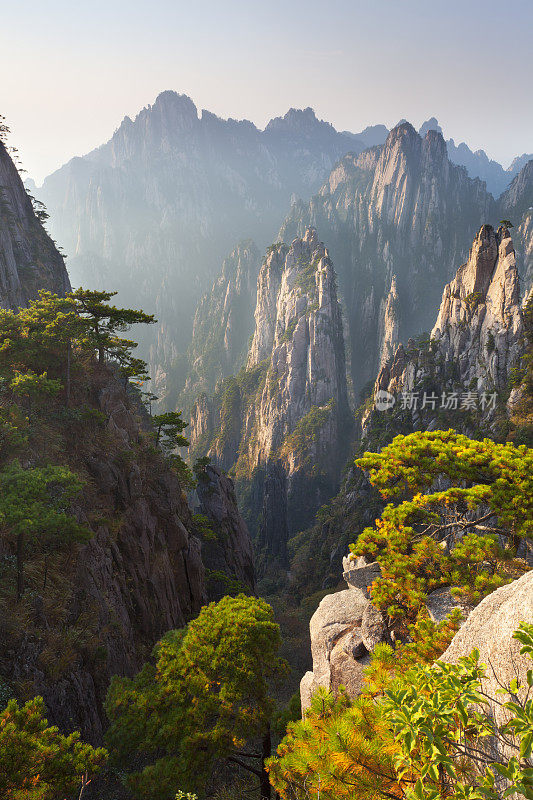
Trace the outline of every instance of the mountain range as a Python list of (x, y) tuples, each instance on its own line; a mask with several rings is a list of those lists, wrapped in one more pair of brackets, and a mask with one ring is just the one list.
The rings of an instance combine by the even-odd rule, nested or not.
[[(191, 343), (196, 306), (217, 278), (224, 260), (242, 240), (252, 240), (260, 251), (275, 239), (280, 227), (284, 236), (290, 227), (284, 220), (295, 203), (308, 203), (317, 192), (322, 194), (337, 163), (349, 153), (355, 167), (369, 173), (376, 149), (384, 147), (390, 133), (384, 125), (371, 126), (359, 133), (337, 132), (329, 123), (318, 120), (312, 109), (291, 109), (283, 116), (271, 120), (263, 131), (247, 120), (224, 120), (205, 110), (200, 113), (190, 98), (167, 90), (133, 120), (126, 117), (109, 141), (81, 158), (75, 158), (47, 178), (35, 193), (50, 211), (50, 232), (69, 254), (68, 263), (72, 284), (118, 289), (121, 302), (140, 305), (156, 315), (160, 323), (150, 331), (140, 333), (142, 351), (150, 363), (154, 389), (166, 405), (175, 405), (191, 375), (196, 346)], [(480, 151), (473, 153), (463, 144), (457, 148), (451, 139), (440, 147), (440, 157), (465, 166), (468, 174), (461, 179), (465, 185), (480, 176), (489, 188), (477, 187), (477, 203), (487, 207), (516, 174), (526, 156), (519, 157), (507, 171)], [(424, 139), (428, 131), (441, 131), (433, 117), (420, 128)], [(365, 151), (370, 153), (362, 163), (354, 160)], [(465, 252), (470, 236), (461, 242)], [(483, 221), (478, 214), (474, 228)]]

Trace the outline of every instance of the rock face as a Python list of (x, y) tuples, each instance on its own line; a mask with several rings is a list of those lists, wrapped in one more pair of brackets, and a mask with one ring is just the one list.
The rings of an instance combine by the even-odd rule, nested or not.
[(485, 225), (480, 230), (473, 244), (467, 263), (460, 268), (454, 280), (445, 287), (439, 314), (430, 338), (436, 341), (446, 363), (458, 364), (459, 380), (467, 387), (475, 380), (478, 388), (502, 388), (508, 380), (510, 369), (515, 364), (520, 352), (519, 339), (522, 325), (518, 274), (514, 248), (508, 229), (500, 227), (496, 233), (490, 225)]
[(525, 295), (532, 290), (533, 284), (533, 159), (529, 159), (524, 165), (500, 200), (499, 204), (502, 217), (511, 220), (515, 226), (513, 230), (513, 237), (516, 244)]
[[(507, 188), (515, 176), (527, 160), (531, 159), (531, 155), (524, 154), (514, 159), (510, 166), (506, 169), (499, 163), (489, 158), (483, 150), (472, 151), (463, 141), (457, 146), (452, 138), (446, 141), (448, 158), (454, 163), (465, 167), (472, 178), (479, 178), (486, 183), (487, 188), (495, 198), (499, 197)], [(432, 117), (425, 122), (418, 131), (423, 138), (429, 130), (433, 130), (443, 133), (436, 118)]]
[[(379, 642), (390, 641), (383, 616), (372, 604), (360, 587), (377, 576), (375, 565), (345, 560), (346, 571), (344, 577), (350, 589), (325, 596), (311, 620), (310, 630), (313, 671), (305, 674), (300, 685), (302, 713), (309, 707), (313, 693), (321, 686), (336, 692), (341, 685), (345, 686), (351, 698), (357, 696), (361, 689), (364, 668), (369, 662), (369, 656)], [(488, 696), (497, 699), (501, 684), (507, 685), (514, 677), (522, 678), (531, 665), (530, 659), (520, 655), (521, 644), (511, 637), (521, 621), (533, 621), (533, 572), (528, 572), (519, 579), (493, 592), (474, 608), (460, 607), (465, 620), (446, 651), (439, 660), (452, 664), (476, 648), (480, 651), (480, 662), (489, 666), (482, 686)], [(431, 593), (428, 599), (428, 609), (433, 619), (440, 622), (456, 605), (445, 587)], [(498, 722), (503, 722), (501, 707), (494, 703), (492, 709)]]
[[(340, 430), (348, 412), (344, 347), (341, 315), (336, 293), (336, 276), (326, 248), (319, 240), (315, 229), (308, 229), (303, 238), (295, 240), (288, 249), (281, 247), (274, 250), (263, 266), (259, 275), (254, 334), (247, 365), (250, 371), (269, 358), (270, 364), (258, 414), (258, 441), (254, 459), (264, 463), (277, 448), (282, 448), (287, 436), (295, 432), (298, 423), (315, 408), (325, 408), (329, 402), (333, 404), (326, 423), (319, 431), (311, 453), (304, 454), (309, 458), (331, 458), (331, 443), (339, 440)], [(284, 451), (290, 477), (300, 469), (299, 453), (289, 445)]]
[[(410, 339), (406, 348), (399, 344), (393, 357), (381, 368), (374, 389), (375, 404), (386, 392), (394, 395), (397, 411), (403, 395), (415, 396), (415, 402), (405, 409), (411, 425), (427, 429), (442, 427), (446, 421), (438, 416), (445, 412), (441, 395), (455, 392), (458, 401), (455, 405), (456, 419), (447, 421), (456, 427), (461, 426), (460, 410), (478, 411), (488, 419), (494, 411), (488, 395), (506, 389), (513, 368), (518, 363), (522, 350), (521, 334), (523, 326), (519, 279), (514, 248), (508, 229), (501, 227), (496, 231), (489, 225), (483, 225), (474, 240), (467, 262), (459, 268), (454, 279), (445, 287), (437, 319), (428, 340), (416, 342)], [(364, 418), (364, 431), (368, 435), (381, 417), (392, 412), (377, 409)], [(435, 398), (424, 409), (424, 395)], [(464, 405), (468, 391), (472, 401), (470, 408)], [(481, 397), (486, 396), (485, 407)]]
[(276, 118), (262, 131), (246, 120), (224, 120), (205, 110), (200, 114), (190, 98), (167, 90), (132, 120), (127, 116), (109, 141), (82, 158), (75, 158), (46, 179), (38, 194), (50, 210), (52, 234), (69, 252), (69, 269), (73, 283), (91, 288), (117, 288), (122, 303), (142, 307), (155, 314), (160, 323), (142, 339), (144, 354), (149, 353), (153, 376), (158, 378), (157, 394), (165, 392), (168, 369), (189, 342), (196, 303), (210, 287), (224, 257), (242, 237), (255, 239), (262, 248), (273, 239), (293, 196), (307, 198), (318, 189), (338, 159), (350, 151), (360, 152), (365, 145), (318, 120), (311, 109), (291, 110), (282, 118)]
[(210, 291), (204, 295), (196, 310), (191, 343), (188, 356), (189, 365), (187, 379), (183, 396), (184, 400), (195, 399), (202, 393), (212, 394), (218, 381), (237, 371), (244, 364), (247, 354), (249, 341), (254, 329), (255, 296), (260, 263), (259, 251), (252, 241), (240, 243), (224, 261), (221, 273), (215, 280)]
[(300, 690), (303, 715), (309, 706), (314, 692), (320, 687), (337, 691), (342, 684), (353, 699), (360, 693), (365, 669), (370, 660), (369, 655), (378, 643), (387, 641), (387, 631), (383, 617), (371, 603), (368, 597), (367, 587), (380, 572), (372, 565), (353, 563), (346, 559), (344, 576), (349, 588), (326, 596), (310, 620), (310, 631), (313, 671), (307, 672), (301, 680)]
[[(87, 482), (76, 512), (80, 521), (92, 529), (94, 537), (73, 556), (61, 580), (61, 595), (36, 597), (34, 617), (21, 631), (10, 628), (7, 617), (1, 620), (0, 673), (10, 682), (22, 681), (44, 697), (51, 719), (65, 730), (79, 729), (90, 742), (101, 742), (104, 724), (103, 701), (112, 675), (133, 675), (147, 658), (155, 642), (169, 629), (179, 627), (197, 613), (206, 598), (200, 540), (196, 537), (188, 503), (176, 476), (159, 457), (143, 450), (141, 425), (136, 409), (117, 381), (106, 371), (91, 388), (91, 395), (96, 397), (96, 409), (103, 415), (105, 434), (78, 428), (74, 450), (65, 428), (55, 435), (64, 435), (63, 451), (67, 460), (73, 456), (76, 469)], [(64, 626), (79, 640), (65, 641)]]
[(0, 307), (14, 309), (27, 305), (30, 299), (36, 297), (39, 289), (46, 289), (59, 295), (63, 295), (71, 289), (63, 259), (37, 217), (17, 170), (3, 144), (0, 141)]
[(520, 655), (521, 643), (511, 637), (521, 622), (531, 622), (533, 618), (533, 572), (529, 572), (514, 582), (498, 589), (487, 597), (473, 610), (468, 619), (457, 633), (440, 660), (449, 663), (456, 663), (459, 658), (469, 655), (475, 647), (480, 653), (479, 661), (487, 665), (486, 676), (483, 681), (483, 689), (488, 696), (500, 702), (491, 704), (491, 709), (498, 723), (503, 722), (505, 710), (501, 710), (501, 703), (509, 699), (497, 693), (502, 685), (507, 686), (513, 679), (518, 677), (523, 685), (526, 671), (531, 668), (531, 659), (525, 655)]
[[(342, 319), (336, 292), (336, 279), (332, 262), (315, 229), (308, 229), (303, 238), (294, 240), (290, 246), (276, 245), (269, 248), (258, 277), (254, 333), (245, 370), (220, 386), (212, 402), (202, 397), (194, 407), (191, 422), (191, 446), (194, 453), (201, 453), (200, 443), (218, 465), (234, 471), (237, 479), (251, 484), (249, 518), (255, 521), (255, 531), (268, 553), (284, 553), (283, 530), (296, 531), (335, 490), (343, 454), (349, 417)], [(279, 513), (286, 505), (289, 511), (284, 527)], [(261, 517), (265, 494), (270, 498)]]
[(212, 533), (204, 539), (202, 547), (202, 559), (206, 573), (206, 585), (209, 600), (219, 600), (230, 590), (237, 589), (251, 593), (255, 593), (255, 581), (252, 544), (248, 529), (238, 510), (234, 489), (233, 482), (217, 468), (213, 466), (208, 466), (199, 474), (196, 491), (199, 503), (196, 510), (205, 516), (211, 523)]
[(465, 169), (452, 164), (448, 158), (444, 140), (439, 132), (430, 129), (422, 139), (407, 122), (392, 129), (383, 147), (373, 148), (357, 156), (347, 154), (335, 168), (318, 195), (307, 204), (295, 204), (280, 232), (280, 240), (303, 234), (306, 227), (313, 224), (320, 230), (338, 270), (340, 291), (345, 305), (348, 330), (351, 374), (356, 391), (375, 376), (382, 358), (396, 343), (433, 326), (443, 287), (466, 254), (472, 231), (491, 215), (495, 207), (494, 200), (480, 181), (469, 178)]

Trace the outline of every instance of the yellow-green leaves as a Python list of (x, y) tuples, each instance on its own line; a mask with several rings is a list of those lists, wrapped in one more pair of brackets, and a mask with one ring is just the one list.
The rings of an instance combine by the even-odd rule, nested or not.
[(378, 454), (367, 453), (355, 463), (369, 472), (370, 481), (386, 496), (396, 501), (388, 505), (374, 527), (365, 529), (351, 549), (355, 555), (367, 555), (379, 561), (382, 575), (372, 586), (373, 602), (387, 612), (392, 622), (401, 628), (407, 621), (415, 619), (430, 592), (442, 586), (452, 586), (452, 594), (468, 603), (475, 603), (516, 574), (504, 565), (515, 556), (518, 538), (530, 535), (533, 530), (533, 451), (524, 446), (517, 447), (511, 443), (499, 444), (488, 439), (478, 442), (451, 430), (417, 433), (397, 437)]

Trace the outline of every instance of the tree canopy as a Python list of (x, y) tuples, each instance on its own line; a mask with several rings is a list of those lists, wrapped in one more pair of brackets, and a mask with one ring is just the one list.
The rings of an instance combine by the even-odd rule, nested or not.
[[(458, 663), (415, 664), (376, 699), (365, 693), (352, 703), (343, 693), (337, 698), (323, 688), (316, 694), (304, 720), (288, 724), (288, 732), (268, 766), (272, 784), (284, 800), (304, 800), (316, 796), (324, 800), (371, 800), (379, 798), (396, 798), (400, 800), (440, 800), (445, 796), (460, 800), (493, 800), (513, 796), (533, 797), (533, 704), (529, 697), (533, 684), (533, 670), (529, 670), (503, 689), (502, 703), (507, 712), (507, 722), (497, 724), (481, 683), (487, 667), (479, 663), (479, 654), (475, 649), (470, 656), (460, 659)], [(521, 652), (533, 658), (533, 625), (522, 623), (514, 635), (523, 645)]]
[(82, 541), (90, 536), (90, 532), (78, 523), (69, 511), (70, 502), (81, 491), (82, 483), (71, 471), (63, 467), (50, 465), (45, 467), (29, 469), (22, 468), (19, 463), (14, 462), (0, 470), (0, 537), (16, 542), (17, 574), (17, 596), (19, 600), (24, 590), (23, 568), (24, 564), (24, 547), (28, 544), (44, 547), (58, 546), (67, 541)]
[(519, 574), (520, 564), (513, 560), (522, 537), (530, 536), (533, 531), (533, 450), (508, 443), (500, 444), (488, 439), (477, 441), (450, 430), (418, 433), (397, 437), (379, 453), (367, 453), (355, 463), (368, 472), (371, 483), (378, 487), (384, 497), (397, 501), (387, 506), (373, 528), (366, 528), (351, 548), (354, 555), (365, 555), (377, 559), (381, 568), (381, 575), (372, 585), (372, 601), (387, 613), (393, 623), (401, 627), (404, 621), (413, 621), (424, 604), (428, 593), (438, 587), (448, 585), (468, 602), (477, 602), (488, 593)]
[[(261, 761), (263, 753), (252, 743), (268, 735), (269, 722), (274, 708), (274, 701), (270, 694), (271, 685), (285, 673), (285, 666), (277, 654), (280, 643), (280, 633), (269, 605), (259, 598), (240, 595), (236, 598), (226, 597), (203, 608), (197, 618), (189, 623), (186, 629), (168, 633), (155, 648), (155, 664), (147, 664), (134, 679), (114, 677), (107, 695), (106, 710), (111, 723), (107, 739), (110, 746), (124, 757), (139, 752), (151, 757), (149, 765), (129, 777), (128, 784), (139, 796), (156, 800), (171, 800), (180, 788), (203, 791), (217, 763), (228, 759), (262, 778)], [(251, 753), (243, 749), (251, 745)], [(252, 765), (257, 756), (259, 765)]]
[(0, 714), (0, 796), (5, 800), (58, 800), (74, 790), (78, 792), (83, 781), (99, 771), (108, 755), (103, 748), (95, 748), (80, 741), (79, 733), (75, 732), (65, 736), (60, 733), (57, 727), (49, 725), (45, 715), (45, 706), (41, 697), (37, 697), (20, 706), (16, 700), (11, 700)]

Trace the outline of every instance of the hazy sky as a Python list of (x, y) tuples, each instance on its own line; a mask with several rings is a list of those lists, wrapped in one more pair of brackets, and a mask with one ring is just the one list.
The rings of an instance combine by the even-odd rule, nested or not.
[(260, 126), (289, 108), (310, 106), (339, 129), (359, 130), (369, 124), (384, 123), (390, 127), (404, 116), (418, 126), (429, 116), (436, 115), (447, 136), (484, 150), (506, 166), (514, 155), (533, 151), (533, 114), (532, 91), (533, 61), (533, 0), (266, 0), (150, 0), (3, 0), (0, 36), (0, 112), (6, 116), (26, 169), (38, 181), (74, 155), (81, 155), (109, 138), (126, 114), (132, 117), (166, 88), (189, 94), (197, 105), (225, 117), (248, 118)]

